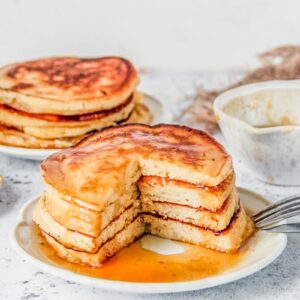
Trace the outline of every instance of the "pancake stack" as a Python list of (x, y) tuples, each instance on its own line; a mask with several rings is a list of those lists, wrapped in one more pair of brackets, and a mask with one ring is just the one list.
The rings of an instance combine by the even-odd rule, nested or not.
[(72, 57), (57, 57), (31, 61), (10, 65), (0, 69), (0, 144), (29, 148), (64, 148), (74, 145), (87, 134), (94, 131), (124, 123), (150, 123), (151, 115), (147, 107), (142, 102), (142, 95), (135, 91), (138, 81), (138, 77), (136, 71), (130, 62), (120, 57), (109, 57), (84, 59)]
[(41, 167), (46, 188), (34, 211), (33, 219), (50, 245), (55, 249), (57, 255), (70, 262), (95, 266), (99, 266), (108, 258), (146, 233), (198, 245), (225, 252), (236, 252), (254, 230), (253, 222), (244, 210), (235, 185), (235, 178), (230, 157), (221, 146), (210, 136), (202, 131), (174, 125), (161, 125), (151, 126), (136, 124), (131, 124), (107, 129), (88, 137), (75, 146), (54, 154), (45, 160)]

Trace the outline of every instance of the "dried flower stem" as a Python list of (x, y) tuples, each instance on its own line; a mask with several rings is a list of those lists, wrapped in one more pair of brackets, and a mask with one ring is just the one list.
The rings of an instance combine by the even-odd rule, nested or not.
[(190, 97), (192, 102), (190, 106), (186, 108), (178, 118), (180, 119), (186, 116), (188, 116), (190, 122), (202, 123), (208, 131), (214, 131), (217, 127), (217, 123), (213, 111), (213, 101), (218, 95), (229, 89), (251, 83), (273, 80), (289, 80), (300, 79), (300, 46), (282, 46), (260, 54), (258, 57), (262, 65), (258, 68), (248, 73), (239, 81), (223, 89), (209, 91), (197, 86), (194, 96)]

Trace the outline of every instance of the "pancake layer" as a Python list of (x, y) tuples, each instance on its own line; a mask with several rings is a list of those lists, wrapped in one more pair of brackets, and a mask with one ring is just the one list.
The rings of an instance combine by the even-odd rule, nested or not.
[(138, 79), (136, 71), (131, 63), (125, 59), (118, 57), (86, 58), (65, 57), (53, 57), (9, 65), (0, 70), (0, 103), (8, 105), (16, 109), (32, 113), (71, 115), (84, 114), (97, 111), (114, 108), (124, 102), (132, 93), (138, 83)]
[(79, 136), (95, 130), (99, 130), (107, 127), (116, 125), (117, 123), (127, 119), (134, 109), (135, 105), (131, 98), (127, 101), (114, 109), (100, 112), (83, 115), (70, 116), (48, 115), (38, 115), (21, 112), (4, 105), (0, 105), (0, 123), (12, 127), (16, 128), (31, 136), (45, 139), (66, 138)]
[(232, 217), (239, 207), (239, 198), (236, 190), (233, 190), (228, 199), (224, 202), (221, 208), (216, 212), (212, 212), (202, 207), (196, 208), (185, 205), (180, 205), (168, 202), (161, 199), (158, 201), (150, 201), (142, 195), (142, 211), (154, 215), (161, 215), (172, 219), (186, 222), (200, 227), (207, 228), (211, 229), (215, 231), (219, 231), (225, 229), (228, 225)]
[[(82, 139), (87, 135), (83, 134), (77, 136), (54, 138), (41, 138), (28, 134), (23, 131), (16, 128), (3, 125), (0, 124), (0, 144), (10, 146), (28, 148), (51, 149), (61, 149), (66, 148), (72, 146), (76, 144)], [(128, 118), (117, 123), (114, 122), (109, 125), (114, 126), (120, 124), (139, 123), (143, 123), (147, 124), (151, 122), (152, 118), (151, 114), (146, 106), (142, 104), (137, 104), (135, 108), (129, 116)], [(85, 132), (87, 128), (58, 128), (58, 133), (65, 132), (76, 131), (76, 133)], [(43, 128), (34, 128), (34, 130), (38, 130), (39, 134), (43, 132)], [(45, 135), (51, 133), (51, 129), (45, 129)], [(88, 131), (87, 134), (91, 134)]]
[(236, 252), (247, 238), (253, 233), (254, 228), (252, 222), (243, 209), (242, 207), (231, 220), (230, 224), (225, 230), (218, 232), (213, 231), (202, 228), (189, 223), (184, 223), (174, 219), (163, 218), (159, 215), (153, 215), (149, 214), (144, 215), (144, 221), (148, 232), (154, 235), (165, 238), (198, 245), (224, 252), (231, 253)]
[[(206, 185), (204, 189), (202, 185), (198, 186), (185, 181), (176, 180), (164, 177), (154, 176), (142, 176), (138, 184), (144, 198), (153, 201), (160, 199), (160, 201), (165, 201), (177, 204), (185, 205), (197, 208), (201, 207), (211, 211), (217, 211), (223, 204), (229, 196), (235, 184), (235, 175), (232, 173), (224, 180), (216, 186), (210, 187)], [(182, 195), (179, 199), (178, 195)]]

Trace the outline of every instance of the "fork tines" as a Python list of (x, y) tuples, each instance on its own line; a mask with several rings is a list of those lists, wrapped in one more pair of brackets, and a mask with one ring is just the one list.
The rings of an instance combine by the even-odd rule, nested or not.
[(276, 222), (278, 222), (288, 218), (293, 217), (300, 214), (300, 194), (298, 195), (294, 195), (290, 197), (288, 197), (278, 202), (267, 207), (259, 212), (253, 216), (253, 219), (255, 223), (258, 228), (266, 227)]

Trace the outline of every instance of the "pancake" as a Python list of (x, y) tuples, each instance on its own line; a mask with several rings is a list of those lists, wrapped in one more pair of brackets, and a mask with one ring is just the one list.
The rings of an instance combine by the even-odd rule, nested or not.
[(233, 253), (237, 251), (249, 236), (253, 233), (254, 227), (252, 222), (245, 212), (242, 206), (235, 214), (227, 228), (221, 231), (214, 231), (199, 227), (192, 224), (186, 223), (173, 219), (164, 218), (159, 215), (153, 215), (149, 214), (144, 215), (144, 221), (148, 232), (154, 235), (168, 239), (176, 240), (185, 242), (228, 253)]
[(66, 57), (53, 57), (30, 61), (9, 65), (0, 69), (0, 104), (4, 104), (19, 110), (31, 113), (69, 115), (76, 115), (110, 109), (116, 107), (125, 101), (133, 92), (138, 82), (138, 79), (136, 71), (131, 63), (125, 59), (118, 57), (86, 58)]
[(164, 218), (168, 218), (172, 219), (186, 222), (200, 227), (210, 229), (216, 231), (224, 230), (229, 224), (232, 217), (239, 207), (239, 197), (237, 192), (234, 188), (234, 190), (218, 211), (214, 212), (201, 208), (201, 207), (197, 209), (186, 205), (181, 205), (168, 202), (161, 199), (158, 201), (148, 201), (143, 195), (141, 199), (142, 207), (142, 211), (154, 215), (160, 215)]
[[(86, 136), (84, 134), (72, 137), (50, 139), (42, 138), (35, 137), (20, 130), (16, 128), (3, 125), (0, 124), (0, 144), (9, 146), (26, 148), (47, 149), (61, 149), (69, 147), (74, 145)], [(146, 123), (146, 124), (151, 122), (152, 116), (147, 107), (142, 104), (137, 104), (133, 111), (128, 117), (128, 118), (117, 123), (112, 123), (111, 126), (118, 124), (137, 123)], [(85, 132), (85, 130), (82, 131)]]
[(53, 154), (42, 163), (41, 168), (46, 186), (46, 191), (35, 208), (33, 218), (48, 242), (61, 257), (71, 262), (87, 264), (93, 266), (100, 266), (103, 261), (145, 233), (150, 233), (162, 237), (190, 243), (225, 252), (236, 252), (254, 230), (254, 224), (244, 211), (237, 192), (231, 158), (215, 139), (202, 131), (182, 126), (161, 124), (153, 126), (137, 124), (129, 124), (106, 129), (85, 138), (75, 146)]
[(34, 137), (48, 139), (72, 137), (83, 135), (94, 130), (98, 130), (115, 125), (122, 120), (127, 119), (134, 109), (134, 103), (131, 98), (128, 101), (113, 109), (83, 115), (67, 116), (40, 114), (34, 114), (22, 112), (5, 105), (0, 105), (0, 123), (21, 130), (25, 133)]
[(25, 148), (46, 149), (61, 149), (69, 147), (76, 144), (78, 142), (83, 138), (83, 136), (79, 137), (72, 138), (52, 139), (53, 140), (47, 139), (41, 139), (30, 136), (21, 131), (14, 128), (9, 127), (0, 125), (0, 143), (1, 145), (17, 147)]
[(183, 181), (157, 176), (144, 176), (139, 180), (138, 185), (140, 190), (143, 195), (143, 198), (153, 201), (157, 200), (170, 202), (172, 203), (190, 206), (196, 208), (204, 208), (210, 211), (216, 211), (221, 208), (223, 204), (229, 196), (235, 184), (235, 175), (232, 173), (219, 184), (219, 185), (211, 187), (201, 185), (199, 186)]

